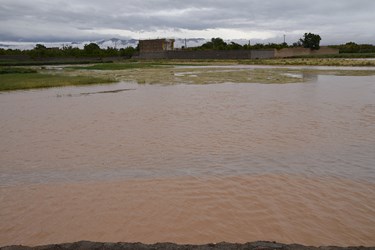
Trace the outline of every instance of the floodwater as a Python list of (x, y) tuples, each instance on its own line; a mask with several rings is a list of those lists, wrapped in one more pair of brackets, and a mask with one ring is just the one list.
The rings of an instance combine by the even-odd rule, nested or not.
[(105, 241), (200, 243), (217, 242), (242, 242), (265, 240), (313, 245), (375, 245), (375, 76), (345, 76), (325, 75), (320, 72), (304, 83), (278, 84), (251, 84), (237, 83), (198, 85), (141, 85), (130, 83), (0, 93), (0, 246), (16, 244), (33, 245), (67, 242), (82, 240)]

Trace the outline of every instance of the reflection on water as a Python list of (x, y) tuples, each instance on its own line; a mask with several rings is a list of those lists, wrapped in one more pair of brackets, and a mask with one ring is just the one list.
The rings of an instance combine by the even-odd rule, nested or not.
[(171, 85), (167, 86), (123, 83), (116, 85), (59, 88), (21, 92), (4, 93), (0, 95), (1, 114), (0, 151), (0, 245), (17, 244), (39, 244), (80, 240), (109, 241), (124, 241), (196, 243), (223, 241), (243, 242), (257, 240), (273, 240), (318, 245), (326, 244), (345, 245), (374, 245), (375, 226), (375, 91), (374, 76), (357, 77), (317, 75), (311, 74), (301, 76), (311, 80), (300, 84), (266, 85), (254, 84)]

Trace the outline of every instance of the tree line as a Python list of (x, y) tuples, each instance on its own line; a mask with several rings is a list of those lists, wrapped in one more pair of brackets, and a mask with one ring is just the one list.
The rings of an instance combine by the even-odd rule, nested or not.
[(253, 45), (247, 44), (242, 45), (234, 42), (226, 43), (222, 38), (216, 37), (218, 38), (213, 38), (209, 41), (201, 45), (201, 46), (190, 48), (188, 49), (195, 50), (238, 50), (269, 49), (280, 49), (288, 47), (289, 46), (285, 43), (278, 44), (274, 43), (270, 43), (266, 44), (257, 43)]
[[(253, 45), (249, 44), (242, 45), (233, 42), (227, 43), (221, 38), (213, 38), (209, 41), (198, 47), (192, 48), (194, 50), (241, 50), (272, 49), (278, 49), (294, 47), (300, 47), (309, 48), (313, 50), (318, 50), (320, 47), (320, 43), (321, 39), (320, 35), (311, 33), (305, 33), (303, 37), (296, 42), (291, 45), (284, 43), (269, 43), (267, 44), (257, 43)], [(375, 46), (371, 44), (357, 44), (353, 42), (349, 42), (344, 44), (338, 45), (330, 45), (329, 47), (340, 49), (339, 50), (340, 53), (375, 53)]]
[(305, 33), (303, 38), (300, 38), (297, 42), (290, 46), (284, 42), (279, 44), (275, 43), (271, 43), (265, 44), (257, 43), (253, 45), (249, 44), (241, 45), (237, 43), (233, 42), (227, 43), (221, 38), (212, 38), (211, 41), (207, 42), (200, 46), (192, 49), (197, 50), (239, 50), (274, 49), (279, 49), (293, 47), (300, 47), (309, 48), (317, 51), (320, 47), (320, 41), (321, 39), (320, 35), (315, 34), (311, 33)]
[(340, 53), (375, 53), (375, 46), (371, 44), (357, 44), (354, 42), (348, 42), (348, 43), (340, 45), (332, 45), (331, 47), (339, 49)]
[(20, 55), (29, 56), (32, 58), (57, 57), (115, 57), (117, 56), (130, 58), (138, 49), (130, 46), (126, 48), (116, 49), (118, 48), (108, 47), (105, 49), (100, 48), (96, 43), (91, 43), (84, 45), (84, 48), (82, 49), (75, 47), (65, 45), (61, 48), (48, 48), (42, 44), (37, 44), (34, 48), (30, 50), (8, 49), (0, 49), (0, 55)]

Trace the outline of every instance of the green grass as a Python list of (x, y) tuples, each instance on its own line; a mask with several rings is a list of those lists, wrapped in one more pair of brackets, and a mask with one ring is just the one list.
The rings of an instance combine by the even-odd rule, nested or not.
[(23, 68), (7, 67), (0, 67), (0, 74), (15, 74), (32, 73), (37, 73), (37, 71), (33, 69), (27, 68)]
[(273, 65), (294, 66), (292, 65), (301, 66), (375, 66), (375, 60), (368, 60), (336, 58), (277, 58), (275, 59), (268, 59), (246, 60), (241, 60), (238, 62), (239, 64), (262, 65)]
[[(28, 66), (49, 65), (62, 65), (85, 64), (99, 63), (103, 61), (99, 59), (90, 59), (86, 60), (79, 58), (75, 59), (69, 59), (63, 60), (65, 59), (53, 61), (43, 60), (18, 60), (20, 61), (14, 60), (0, 60), (0, 66)], [(113, 61), (109, 61), (107, 62), (103, 62), (106, 63), (110, 63)]]
[(349, 58), (347, 59), (354, 58), (359, 58), (357, 59), (364, 58), (375, 58), (375, 53), (342, 53), (338, 54), (318, 55), (313, 55), (297, 56), (293, 58)]
[(58, 75), (35, 73), (12, 73), (10, 74), (5, 74), (1, 75), (0, 82), (0, 91), (5, 91), (25, 89), (41, 88), (58, 87), (62, 86), (83, 85), (105, 83), (110, 83), (115, 81), (110, 78), (97, 77), (85, 76), (76, 76)]

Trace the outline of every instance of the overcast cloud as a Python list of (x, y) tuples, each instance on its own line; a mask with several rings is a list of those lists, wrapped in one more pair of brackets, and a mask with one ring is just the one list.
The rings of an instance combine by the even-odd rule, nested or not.
[(90, 40), (110, 38), (133, 38), (137, 39), (163, 37), (186, 38), (202, 38), (221, 37), (225, 39), (250, 39), (255, 41), (276, 42), (281, 42), (285, 33), (288, 44), (294, 42), (306, 32), (313, 32), (321, 35), (323, 44), (330, 44), (343, 43), (350, 41), (375, 44), (375, 0), (369, 0), (222, 0), (187, 0), (183, 1), (175, 0), (105, 0), (0, 0), (0, 41), (69, 41)]

